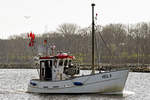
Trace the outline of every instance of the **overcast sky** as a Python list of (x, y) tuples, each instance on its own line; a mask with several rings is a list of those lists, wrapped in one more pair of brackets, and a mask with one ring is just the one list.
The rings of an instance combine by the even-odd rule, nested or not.
[(74, 23), (82, 27), (86, 27), (90, 25), (91, 23), (91, 2), (95, 2), (96, 6), (95, 7), (95, 12), (98, 13), (98, 18), (97, 23), (103, 25), (114, 23), (132, 24), (135, 23), (142, 22), (147, 21), (145, 22), (150, 22), (150, 12), (149, 14), (150, 6), (150, 0), (0, 0), (0, 38), (4, 39), (11, 35), (18, 34), (31, 31), (31, 30), (37, 34), (49, 31), (55, 31), (58, 26), (63, 23)]

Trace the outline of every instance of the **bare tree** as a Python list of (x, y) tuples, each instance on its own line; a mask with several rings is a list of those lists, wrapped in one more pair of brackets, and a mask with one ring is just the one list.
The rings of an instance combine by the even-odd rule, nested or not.
[(65, 35), (66, 34), (73, 34), (77, 33), (80, 28), (79, 26), (75, 24), (65, 23), (61, 25), (57, 28), (57, 31)]

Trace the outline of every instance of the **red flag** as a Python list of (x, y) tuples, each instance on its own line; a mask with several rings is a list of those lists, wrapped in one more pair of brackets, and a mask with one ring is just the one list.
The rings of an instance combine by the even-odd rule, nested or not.
[(33, 43), (32, 41), (31, 46), (34, 46), (34, 42)]
[(34, 46), (34, 42), (29, 42), (29, 47), (30, 47)]
[(97, 16), (98, 16), (97, 12), (96, 15)]
[(95, 20), (97, 20), (97, 18), (98, 14), (96, 12)]
[(29, 33), (27, 33), (28, 39), (29, 37)]
[(44, 44), (46, 45), (47, 44), (47, 40), (44, 40)]
[(32, 39), (32, 32), (30, 32), (30, 36)]
[(34, 46), (34, 40), (32, 38), (31, 41), (32, 46)]
[(29, 42), (29, 46), (30, 48), (32, 44), (30, 43), (32, 42)]
[(30, 39), (29, 46), (30, 47), (34, 46), (35, 34), (31, 32), (29, 34), (28, 32), (29, 41)]
[(35, 37), (34, 32), (32, 35), (32, 38), (34, 41)]

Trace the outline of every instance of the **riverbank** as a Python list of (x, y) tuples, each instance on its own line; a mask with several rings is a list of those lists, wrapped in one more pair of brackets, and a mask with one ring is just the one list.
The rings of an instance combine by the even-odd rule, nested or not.
[[(110, 70), (122, 68), (129, 68), (130, 72), (150, 72), (150, 65), (138, 65), (134, 64), (124, 65), (117, 64), (119, 65), (115, 64), (117, 65), (104, 64), (100, 64), (102, 65), (96, 65), (95, 68), (97, 70)], [(0, 64), (0, 69), (34, 69), (39, 67), (36, 66), (31, 65), (33, 64), (27, 64), (23, 63), (25, 64)], [(81, 70), (89, 70), (91, 67), (91, 65), (87, 65), (85, 64), (83, 65), (79, 65)]]
[(31, 64), (27, 64), (23, 63), (25, 64), (0, 64), (0, 69), (34, 69), (33, 65)]

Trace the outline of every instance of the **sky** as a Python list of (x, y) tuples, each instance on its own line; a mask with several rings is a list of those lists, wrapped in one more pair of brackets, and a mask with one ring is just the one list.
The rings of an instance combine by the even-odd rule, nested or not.
[(35, 33), (36, 34), (40, 34), (45, 32), (54, 31), (58, 28), (58, 26), (64, 23), (73, 23), (78, 25), (82, 28), (87, 27), (92, 24), (91, 23), (91, 3), (95, 3), (96, 4), (95, 9), (95, 13), (98, 13), (97, 24), (104, 25), (106, 25), (112, 23), (133, 24), (140, 22), (150, 22), (150, 15), (149, 11), (150, 7), (150, 0), (0, 0), (0, 39), (6, 39), (10, 36), (15, 35), (19, 35), (22, 33), (26, 33), (31, 31)]

